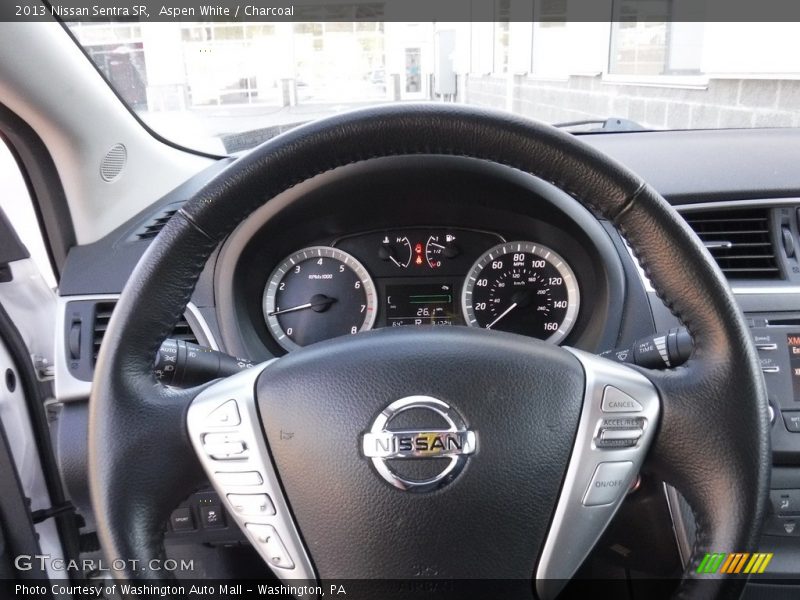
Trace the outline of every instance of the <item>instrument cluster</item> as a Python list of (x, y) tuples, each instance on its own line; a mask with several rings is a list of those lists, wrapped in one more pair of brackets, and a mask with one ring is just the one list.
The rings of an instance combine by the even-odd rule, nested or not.
[(572, 268), (556, 251), (533, 240), (506, 240), (499, 234), (471, 229), (440, 227), (372, 231), (339, 238), (329, 245), (308, 247), (295, 251), (274, 268), (264, 289), (262, 303), (264, 317), (270, 333), (282, 348), (290, 350), (337, 336), (350, 335), (376, 327), (431, 326), (469, 326), (513, 332), (557, 343), (565, 339), (576, 322), (580, 308), (580, 287)]

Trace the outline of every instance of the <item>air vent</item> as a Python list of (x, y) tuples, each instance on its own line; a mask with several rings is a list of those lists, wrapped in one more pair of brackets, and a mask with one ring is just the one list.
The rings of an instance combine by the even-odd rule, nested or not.
[(781, 279), (781, 274), (774, 251), (770, 229), (770, 213), (768, 207), (755, 209), (694, 211), (683, 214), (684, 218), (700, 238), (715, 259), (728, 279)]
[(170, 337), (174, 339), (181, 340), (191, 343), (197, 344), (198, 340), (192, 330), (185, 318), (182, 316), (174, 328)]
[(92, 365), (96, 362), (100, 347), (102, 341), (108, 326), (109, 321), (115, 304), (112, 302), (104, 302), (96, 304), (95, 312), (93, 328), (92, 345), (93, 358)]
[(172, 216), (177, 212), (178, 208), (170, 208), (160, 212), (135, 232), (134, 239), (139, 240), (147, 240), (155, 238)]
[[(115, 302), (100, 302), (95, 305), (95, 311), (92, 342), (93, 346), (93, 354), (92, 365), (96, 362), (100, 347), (115, 305)], [(170, 337), (188, 342), (197, 344), (198, 341), (187, 321), (183, 315), (176, 325)]]

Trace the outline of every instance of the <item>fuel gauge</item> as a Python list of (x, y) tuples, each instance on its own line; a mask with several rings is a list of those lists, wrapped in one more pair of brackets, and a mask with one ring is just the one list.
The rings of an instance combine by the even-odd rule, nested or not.
[(444, 234), (429, 235), (425, 248), (426, 259), (429, 267), (435, 269), (441, 267), (443, 260), (457, 257), (461, 252), (460, 248), (456, 245), (456, 235), (448, 233)]

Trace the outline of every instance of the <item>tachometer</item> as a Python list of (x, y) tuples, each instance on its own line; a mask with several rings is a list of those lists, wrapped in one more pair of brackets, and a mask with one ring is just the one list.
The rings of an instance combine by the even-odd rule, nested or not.
[(285, 349), (290, 350), (326, 339), (370, 329), (374, 324), (376, 313), (376, 290), (373, 282), (363, 265), (351, 255), (332, 247), (316, 246), (300, 250), (285, 259), (272, 273), (265, 288), (263, 299), (264, 315), (270, 330), (277, 342)]
[(471, 326), (508, 331), (530, 336), (556, 343), (564, 339), (575, 324), (580, 302), (578, 285), (573, 271), (562, 257), (547, 247), (530, 242), (510, 242), (495, 246), (480, 257), (469, 271), (462, 292), (462, 306), (467, 324)]

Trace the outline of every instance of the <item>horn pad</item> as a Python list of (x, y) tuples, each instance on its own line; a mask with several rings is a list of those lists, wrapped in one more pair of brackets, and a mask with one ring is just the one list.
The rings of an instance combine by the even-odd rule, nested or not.
[[(299, 528), (321, 579), (408, 579), (416, 577), (523, 579), (530, 581), (549, 525), (572, 449), (584, 392), (584, 374), (578, 359), (557, 346), (501, 332), (456, 327), (387, 329), (335, 339), (298, 350), (266, 367), (257, 384), (258, 405), (271, 453)], [(390, 416), (387, 426), (392, 431), (407, 430), (428, 435), (428, 448), (414, 438), (416, 456), (386, 458), (387, 468), (403, 473), (403, 478), (425, 480), (451, 462), (464, 461), (446, 484), (414, 493), (387, 482), (363, 450), (374, 424), (385, 417), (384, 410), (400, 399), (420, 396), (436, 399), (448, 407), (443, 416), (418, 405)], [(385, 442), (386, 452), (401, 451), (401, 442)]]

